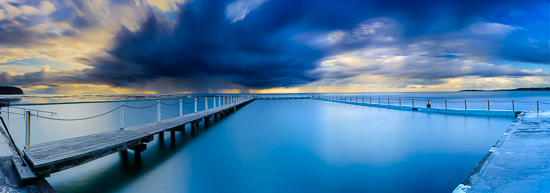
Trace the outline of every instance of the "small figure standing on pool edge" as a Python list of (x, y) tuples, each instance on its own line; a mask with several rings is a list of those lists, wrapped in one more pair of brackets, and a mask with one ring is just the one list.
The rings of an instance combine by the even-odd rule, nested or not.
[(429, 108), (431, 108), (431, 104), (428, 103), (426, 107)]

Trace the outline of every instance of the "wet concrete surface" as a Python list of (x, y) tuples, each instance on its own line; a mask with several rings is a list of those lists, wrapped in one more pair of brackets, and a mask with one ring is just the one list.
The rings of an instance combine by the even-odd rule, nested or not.
[(538, 113), (532, 112), (528, 112), (516, 120), (487, 154), (467, 178), (453, 192), (550, 192), (550, 112), (544, 112)]

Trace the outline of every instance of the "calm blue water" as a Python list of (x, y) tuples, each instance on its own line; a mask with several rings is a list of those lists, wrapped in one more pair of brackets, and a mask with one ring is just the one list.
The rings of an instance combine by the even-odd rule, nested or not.
[[(185, 133), (177, 132), (173, 144), (167, 132), (163, 141), (155, 137), (139, 160), (135, 160), (131, 151), (127, 154), (114, 154), (81, 166), (53, 174), (47, 179), (58, 192), (450, 192), (462, 181), (514, 120), (510, 118), (448, 115), (386, 109), (313, 100), (279, 100), (275, 101), (256, 101), (217, 122), (212, 122), (207, 129), (201, 125), (199, 134), (191, 137), (188, 127)], [(91, 120), (72, 122), (61, 122), (37, 118), (32, 119), (32, 144), (118, 129), (120, 112), (116, 111), (111, 114)], [(30, 108), (57, 112), (56, 118), (78, 118), (102, 113), (117, 107), (120, 103), (81, 104), (36, 106)], [(156, 121), (156, 107), (145, 109), (125, 109), (125, 126), (131, 126)], [(9, 121), (10, 128), (20, 147), (24, 142), (23, 117), (11, 114)], [(162, 119), (179, 116), (179, 106), (162, 105)], [(124, 103), (138, 107), (144, 107), (155, 103), (155, 101)], [(193, 104), (184, 104), (184, 113), (193, 112)], [(519, 97), (523, 100), (548, 97), (548, 95)], [(178, 100), (166, 100), (165, 104), (175, 104)], [(55, 99), (42, 99), (50, 102)], [(69, 96), (63, 100), (71, 101)], [(366, 94), (354, 94), (359, 97)], [(205, 107), (201, 104), (199, 110)]]

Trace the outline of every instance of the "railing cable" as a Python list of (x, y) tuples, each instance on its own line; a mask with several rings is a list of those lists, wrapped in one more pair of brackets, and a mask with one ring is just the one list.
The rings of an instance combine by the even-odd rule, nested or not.
[(131, 106), (127, 105), (122, 105), (122, 106), (134, 109), (145, 109), (153, 107), (157, 105), (158, 103), (158, 102), (151, 105), (142, 107)]
[(169, 106), (174, 106), (179, 104), (179, 102), (174, 103), (172, 104), (161, 102), (160, 101), (161, 104)]

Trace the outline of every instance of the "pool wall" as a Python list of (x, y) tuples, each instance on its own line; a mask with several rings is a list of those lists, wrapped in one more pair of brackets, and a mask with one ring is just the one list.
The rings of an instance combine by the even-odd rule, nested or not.
[(484, 110), (474, 109), (470, 110), (450, 109), (427, 108), (421, 107), (398, 106), (392, 105), (384, 105), (378, 104), (362, 103), (346, 101), (334, 100), (324, 99), (320, 99), (316, 98), (316, 100), (320, 100), (334, 102), (349, 104), (374, 107), (383, 108), (403, 110), (413, 111), (417, 111), (431, 113), (451, 114), (466, 115), (492, 116), (516, 117), (522, 111), (517, 111), (495, 110)]

